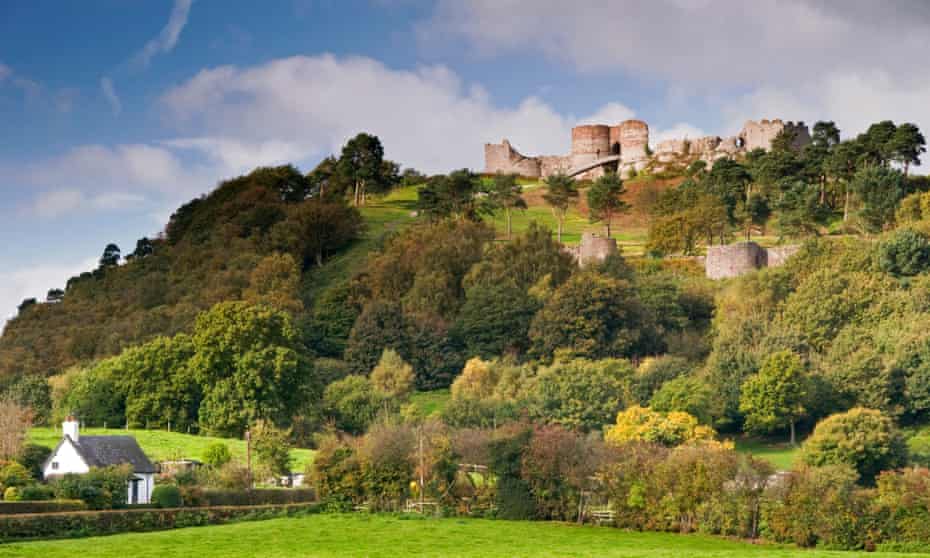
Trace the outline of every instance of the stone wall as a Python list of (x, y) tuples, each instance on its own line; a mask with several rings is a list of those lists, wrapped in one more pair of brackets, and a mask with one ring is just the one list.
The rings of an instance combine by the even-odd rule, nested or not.
[[(485, 172), (492, 174), (498, 172), (515, 173), (534, 178), (543, 178), (559, 172), (563, 173), (613, 155), (620, 155), (620, 162), (616, 166), (623, 176), (648, 168), (660, 172), (672, 162), (686, 165), (701, 159), (710, 165), (723, 158), (731, 158), (757, 148), (770, 149), (772, 140), (784, 129), (795, 132), (793, 147), (799, 149), (810, 143), (810, 133), (802, 121), (797, 123), (763, 119), (759, 121), (747, 121), (738, 135), (728, 137), (712, 136), (666, 140), (658, 143), (652, 156), (648, 155), (649, 137), (648, 124), (640, 120), (628, 120), (612, 126), (600, 124), (575, 126), (571, 133), (571, 152), (566, 155), (526, 156), (516, 151), (506, 139), (499, 144), (485, 144)], [(605, 171), (601, 166), (578, 175), (579, 179), (592, 179), (602, 175)]]
[(565, 247), (564, 250), (570, 254), (581, 267), (594, 263), (603, 262), (609, 255), (618, 252), (616, 240), (612, 238), (602, 237), (594, 233), (584, 232), (580, 244), (573, 247)]
[(502, 173), (508, 174), (513, 173), (529, 177), (541, 177), (541, 167), (539, 159), (535, 157), (527, 157), (515, 150), (507, 140), (503, 139), (500, 144), (485, 144), (485, 172), (489, 174)]
[(736, 277), (766, 267), (777, 267), (783, 265), (787, 259), (801, 248), (797, 245), (789, 245), (766, 249), (754, 242), (749, 241), (726, 245), (711, 246), (707, 248), (707, 254), (705, 260), (705, 268), (706, 276), (711, 279), (720, 279)]

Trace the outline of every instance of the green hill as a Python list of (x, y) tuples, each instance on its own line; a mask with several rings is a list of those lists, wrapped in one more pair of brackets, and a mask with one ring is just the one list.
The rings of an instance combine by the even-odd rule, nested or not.
[[(158, 461), (185, 458), (203, 460), (206, 449), (213, 444), (222, 443), (228, 446), (235, 459), (244, 463), (246, 459), (246, 442), (242, 440), (184, 434), (159, 430), (85, 428), (82, 433), (88, 435), (130, 435), (134, 437), (151, 460)], [(60, 430), (55, 428), (31, 428), (28, 437), (29, 441), (53, 449), (61, 438)], [(307, 449), (294, 449), (291, 453), (293, 460), (292, 470), (303, 471), (308, 463), (312, 462), (314, 451)]]

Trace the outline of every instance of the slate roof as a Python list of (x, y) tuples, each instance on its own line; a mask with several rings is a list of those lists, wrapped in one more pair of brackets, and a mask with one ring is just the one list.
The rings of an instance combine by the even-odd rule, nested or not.
[[(114, 465), (131, 464), (135, 473), (156, 473), (156, 467), (147, 457), (138, 444), (135, 438), (131, 436), (80, 436), (79, 441), (75, 442), (66, 436), (73, 445), (89, 467), (105, 467)], [(57, 449), (49, 459), (57, 453)]]

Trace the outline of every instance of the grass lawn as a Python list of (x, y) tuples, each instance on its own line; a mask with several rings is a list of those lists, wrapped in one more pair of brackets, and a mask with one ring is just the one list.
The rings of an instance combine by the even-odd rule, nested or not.
[[(227, 444), (235, 459), (245, 462), (246, 456), (246, 443), (242, 440), (217, 438), (157, 430), (82, 428), (81, 434), (92, 435), (133, 435), (149, 458), (155, 461), (183, 458), (202, 460), (205, 451), (212, 443), (221, 442)], [(28, 437), (30, 441), (53, 449), (61, 439), (61, 431), (57, 428), (37, 428), (30, 429)], [(312, 462), (314, 451), (307, 449), (294, 449), (291, 454), (294, 459), (293, 470), (303, 471), (307, 463)]]
[(735, 440), (736, 450), (743, 453), (750, 453), (756, 457), (764, 459), (770, 462), (779, 470), (789, 470), (797, 457), (800, 446), (791, 446), (786, 442), (774, 442), (770, 440), (762, 440), (747, 438), (739, 438)]
[(426, 416), (441, 412), (445, 408), (451, 397), (449, 389), (441, 389), (437, 390), (424, 392), (416, 392), (411, 395), (410, 402), (418, 407), (422, 414)]
[[(815, 558), (836, 557), (855, 558), (866, 553), (806, 550), (770, 545), (754, 545), (704, 536), (649, 533), (633, 533), (606, 527), (577, 526), (568, 524), (459, 519), (402, 519), (386, 516), (352, 515), (318, 515), (227, 525), (73, 540), (45, 541), (0, 545), (0, 558), (51, 558), (79, 556), (83, 558), (155, 558), (192, 557), (203, 558), (238, 557), (271, 558), (324, 557), (522, 557), (629, 558), (726, 557)], [(871, 552), (874, 557), (906, 556)], [(930, 555), (908, 554), (914, 557)]]

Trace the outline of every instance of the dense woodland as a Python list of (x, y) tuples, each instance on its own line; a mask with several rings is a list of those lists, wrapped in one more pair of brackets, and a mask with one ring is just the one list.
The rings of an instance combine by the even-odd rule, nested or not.
[[(514, 176), (481, 177), (465, 169), (428, 178), (384, 159), (379, 139), (362, 133), (307, 175), (290, 166), (256, 169), (177, 209), (160, 237), (143, 240), (124, 258), (116, 245), (107, 246), (98, 267), (49, 292), (46, 302), (25, 301), (0, 338), (0, 383), (8, 398), (30, 409), (40, 424), (74, 412), (89, 424), (164, 427), (235, 437), (258, 423), (288, 443), (321, 448), (311, 473), (322, 496), (340, 510), (366, 501), (388, 510), (413, 493), (448, 496), (462, 460), (494, 469), (496, 494), (470, 494), (496, 503), (506, 516), (577, 519), (580, 495), (594, 473), (626, 526), (758, 536), (763, 480), (771, 474), (769, 466), (737, 455), (723, 438), (736, 435), (775, 436), (794, 444), (805, 438), (796, 484), (767, 504), (765, 519), (774, 538), (813, 545), (828, 535), (796, 531), (804, 503), (824, 485), (850, 488), (832, 500), (838, 513), (860, 505), (874, 488), (899, 498), (902, 482), (926, 482), (884, 473), (909, 464), (930, 465), (930, 449), (905, 442), (930, 419), (930, 194), (927, 179), (910, 175), (926, 148), (914, 125), (878, 122), (857, 138), (843, 140), (832, 122), (813, 127), (813, 142), (801, 151), (791, 150), (792, 138), (780, 135), (771, 149), (734, 160), (689, 164), (675, 183), (641, 209), (651, 215), (647, 257), (613, 256), (581, 269), (559, 242), (566, 213), (584, 199), (590, 221), (609, 228), (631, 206), (622, 180), (612, 173), (585, 184), (555, 175), (540, 186), (558, 224), (554, 231), (536, 223), (514, 233), (509, 217), (527, 207), (521, 184)], [(708, 281), (693, 258), (704, 246), (769, 232), (804, 245), (785, 265), (722, 282)], [(377, 239), (361, 266), (341, 274), (320, 274), (334, 257), (356, 248), (367, 233), (360, 209), (370, 200), (400, 187), (417, 187), (416, 220)], [(744, 500), (702, 500), (690, 492), (672, 515), (658, 513), (685, 476), (704, 488), (742, 481)], [(436, 416), (424, 417), (408, 401), (411, 393), (451, 387), (451, 400)], [(505, 230), (495, 231), (487, 217), (505, 215)], [(713, 474), (697, 466), (706, 461), (720, 465)], [(836, 544), (861, 548), (866, 539)]]

